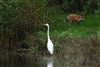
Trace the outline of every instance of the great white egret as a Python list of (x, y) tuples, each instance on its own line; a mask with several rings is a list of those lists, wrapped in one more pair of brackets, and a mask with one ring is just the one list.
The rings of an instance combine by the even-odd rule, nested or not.
[(42, 24), (46, 26), (47, 26), (48, 30), (47, 28), (47, 40), (48, 38), (47, 44), (47, 48), (51, 55), (52, 54), (53, 54), (54, 47), (52, 41), (50, 40), (49, 31), (49, 24)]

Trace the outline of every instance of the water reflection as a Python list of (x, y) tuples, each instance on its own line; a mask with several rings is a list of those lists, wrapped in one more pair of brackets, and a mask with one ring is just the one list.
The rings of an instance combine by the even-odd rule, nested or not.
[[(23, 52), (9, 51), (0, 51), (0, 67), (92, 67), (90, 65), (86, 66), (85, 66), (81, 63), (85, 60), (84, 59), (81, 55), (81, 57), (73, 56), (75, 57), (72, 56), (67, 55), (69, 56), (66, 55), (65, 57), (63, 54), (63, 56), (59, 55), (47, 56), (36, 56), (35, 54), (27, 52)], [(95, 65), (94, 67), (96, 67)]]
[(54, 63), (53, 57), (54, 56), (50, 57), (47, 59), (47, 67), (53, 67), (53, 61)]
[(40, 67), (42, 66), (38, 63), (37, 59), (38, 60), (37, 56), (33, 56), (35, 55), (28, 53), (30, 52), (19, 52), (21, 53), (14, 51), (0, 51), (0, 66), (3, 67)]

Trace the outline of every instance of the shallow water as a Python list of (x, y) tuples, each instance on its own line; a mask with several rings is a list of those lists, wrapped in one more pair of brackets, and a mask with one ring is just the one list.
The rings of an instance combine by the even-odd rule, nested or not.
[(91, 66), (79, 66), (75, 65), (72, 61), (70, 63), (69, 60), (64, 59), (64, 57), (54, 55), (52, 56), (48, 55), (50, 56), (44, 56), (40, 57), (42, 56), (38, 56), (34, 54), (33, 54), (29, 51), (18, 52), (14, 51), (0, 51), (0, 58), (1, 62), (0, 60), (0, 66), (3, 67), (93, 67)]
[(28, 51), (26, 52), (27, 51), (22, 52), (10, 51), (0, 51), (0, 66), (3, 67), (53, 67), (53, 61), (54, 63), (52, 55), (51, 57), (49, 57), (45, 56), (41, 57), (34, 55), (35, 54), (31, 55), (33, 54)]

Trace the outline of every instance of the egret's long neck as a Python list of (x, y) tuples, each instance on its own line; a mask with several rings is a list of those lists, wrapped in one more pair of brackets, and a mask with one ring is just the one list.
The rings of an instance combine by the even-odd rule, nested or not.
[(47, 34), (48, 40), (50, 38), (49, 35), (49, 25), (46, 27), (48, 27)]

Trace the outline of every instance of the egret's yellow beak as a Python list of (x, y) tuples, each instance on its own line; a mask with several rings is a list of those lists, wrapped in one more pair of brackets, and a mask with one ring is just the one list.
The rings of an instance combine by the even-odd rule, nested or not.
[(46, 24), (42, 24), (42, 25), (47, 26)]
[(46, 24), (41, 24), (44, 25)]
[(42, 24), (42, 25), (46, 26), (50, 26), (47, 24)]

